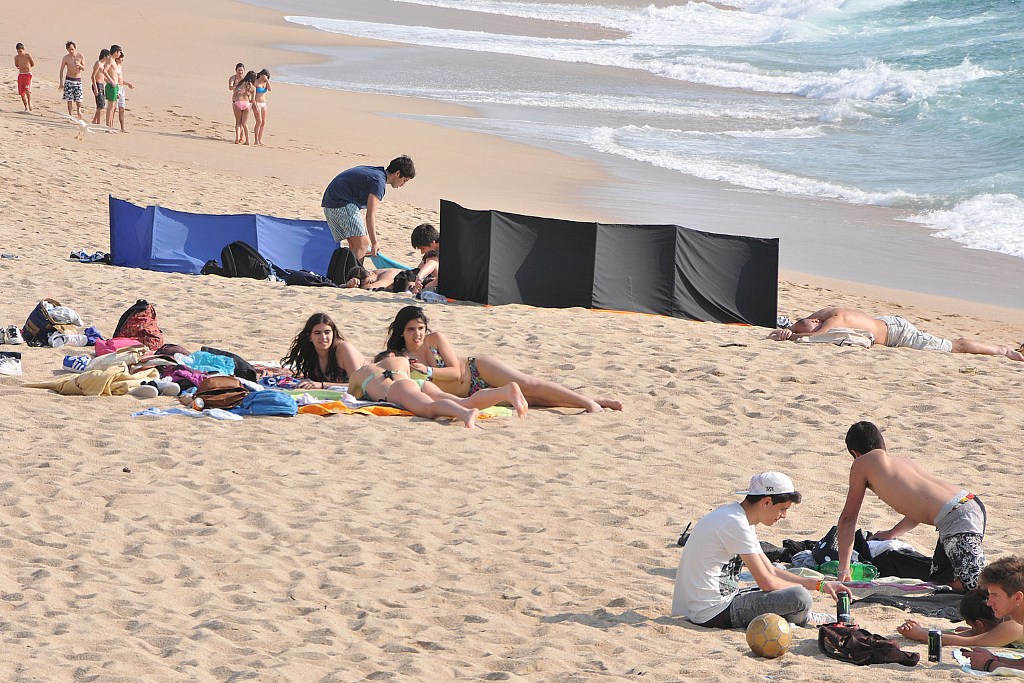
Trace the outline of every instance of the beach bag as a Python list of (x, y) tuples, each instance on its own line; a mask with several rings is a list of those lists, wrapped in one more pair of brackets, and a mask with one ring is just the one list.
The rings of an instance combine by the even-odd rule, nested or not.
[(266, 390), (253, 392), (244, 397), (240, 403), (231, 409), (232, 413), (243, 415), (282, 416), (295, 416), (298, 411), (298, 404), (291, 395), (282, 391), (268, 389)]
[(271, 272), (271, 264), (254, 248), (243, 241), (236, 241), (222, 248), (221, 255), (221, 262), (225, 277), (248, 278), (260, 280), (266, 280), (270, 278)]
[(284, 281), (286, 285), (305, 286), (318, 286), (337, 287), (337, 285), (327, 278), (311, 271), (298, 269), (287, 269), (272, 265), (273, 271), (278, 278)]
[(223, 375), (213, 375), (204, 379), (198, 387), (195, 397), (203, 400), (203, 408), (231, 408), (238, 404), (247, 396), (248, 392), (238, 379), (233, 376)]
[(225, 356), (233, 359), (235, 363), (234, 368), (233, 375), (253, 382), (257, 382), (258, 376), (256, 370), (251, 364), (241, 357), (231, 352), (221, 350), (211, 347), (203, 346), (200, 351), (216, 355)]
[(858, 665), (896, 663), (911, 667), (916, 665), (920, 658), (920, 654), (901, 651), (895, 641), (856, 627), (839, 623), (820, 625), (818, 637), (819, 649), (828, 657)]
[(328, 267), (327, 278), (336, 285), (344, 285), (347, 281), (347, 275), (352, 268), (360, 266), (360, 263), (348, 247), (338, 247), (332, 254)]
[(47, 303), (54, 307), (58, 307), (62, 305), (56, 300), (47, 298), (39, 302), (30, 314), (22, 330), (22, 335), (26, 344), (36, 347), (49, 346), (48, 337), (54, 331), (64, 333), (75, 329), (74, 325), (57, 323), (51, 318), (47, 309)]
[(163, 334), (158, 325), (154, 306), (144, 299), (139, 299), (122, 314), (111, 338), (125, 338), (138, 340), (151, 350), (155, 350), (164, 345)]

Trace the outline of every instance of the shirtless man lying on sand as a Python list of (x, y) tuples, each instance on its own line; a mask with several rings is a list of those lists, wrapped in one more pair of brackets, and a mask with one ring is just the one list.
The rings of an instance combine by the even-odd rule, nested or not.
[(776, 329), (768, 337), (776, 341), (795, 340), (800, 337), (817, 335), (836, 328), (847, 328), (867, 331), (873, 336), (874, 344), (879, 345), (945, 352), (1003, 356), (1018, 361), (1024, 361), (1024, 355), (1012, 347), (982, 342), (962, 337), (954, 341), (922, 332), (906, 319), (896, 316), (873, 317), (857, 309), (827, 307), (802, 318), (787, 329)]

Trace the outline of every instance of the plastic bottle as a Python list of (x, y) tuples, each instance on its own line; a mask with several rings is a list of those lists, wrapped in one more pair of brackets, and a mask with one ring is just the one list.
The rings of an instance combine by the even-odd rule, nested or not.
[[(866, 563), (851, 563), (851, 581), (871, 581), (879, 576), (878, 569), (873, 565)], [(838, 560), (833, 560), (822, 564), (817, 567), (818, 571), (824, 574), (834, 576), (838, 576)]]
[(419, 299), (426, 303), (448, 303), (448, 298), (434, 291), (423, 291), (418, 296)]

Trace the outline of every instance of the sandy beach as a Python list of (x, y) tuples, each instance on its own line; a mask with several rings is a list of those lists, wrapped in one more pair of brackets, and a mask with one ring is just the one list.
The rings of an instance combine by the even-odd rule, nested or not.
[[(913, 455), (940, 476), (982, 495), (989, 510), (988, 558), (1018, 552), (1020, 405), (1024, 364), (992, 357), (770, 342), (762, 329), (601, 312), (451, 304), (427, 308), (433, 328), (445, 332), (463, 354), (491, 354), (592, 396), (621, 397), (627, 410), (590, 415), (567, 409), (533, 409), (524, 419), (494, 418), (473, 433), (443, 421), (355, 416), (243, 419), (131, 418), (132, 412), (173, 403), (169, 398), (66, 397), (21, 385), (61, 375), (62, 349), (0, 346), (23, 354), (24, 377), (0, 377), (4, 572), (0, 573), (0, 681), (595, 681), (964, 679), (949, 657), (941, 664), (856, 668), (821, 656), (812, 630), (799, 628), (792, 652), (772, 662), (752, 656), (740, 631), (708, 631), (669, 615), (680, 531), (766, 469), (787, 471), (805, 497), (784, 522), (759, 532), (764, 541), (821, 538), (843, 505), (850, 459), (841, 442), (850, 423), (867, 418), (881, 425), (893, 454)], [(342, 40), (285, 24), (276, 13), (223, 0), (87, 6), (64, 24), (65, 4), (41, 0), (0, 26), (5, 53), (21, 40), (36, 59), (33, 115), (21, 115), (9, 56), (0, 68), (3, 79), (0, 250), (21, 258), (0, 260), (0, 324), (21, 324), (39, 299), (55, 298), (109, 335), (123, 310), (140, 297), (154, 303), (166, 338), (192, 349), (209, 344), (255, 360), (278, 360), (310, 312), (327, 311), (366, 355), (383, 345), (386, 326), (410, 297), (161, 273), (70, 262), (68, 252), (108, 250), (107, 195), (191, 212), (252, 212), (317, 219), (323, 187), (339, 170), (408, 153), (417, 161), (418, 177), (383, 201), (379, 232), (384, 253), (411, 262), (410, 228), (436, 216), (440, 197), (470, 206), (587, 219), (587, 184), (608, 179), (596, 164), (482, 135), (445, 129), (388, 114), (456, 111), (436, 103), (274, 86), (265, 149), (233, 146), (227, 80), (237, 60), (260, 69), (297, 58), (270, 45)], [(928, 332), (1018, 344), (1024, 337), (1024, 312), (786, 272), (778, 311), (793, 316), (829, 303), (906, 316)], [(56, 88), (62, 45), (75, 39), (91, 64), (100, 48), (116, 41), (125, 48), (130, 135), (94, 133), (76, 141)], [(861, 625), (890, 637), (908, 615), (892, 607), (854, 606)], [(864, 529), (891, 527), (897, 515), (870, 495), (860, 518)], [(919, 527), (906, 538), (925, 554), (935, 545), (935, 530)], [(925, 646), (900, 639), (909, 650), (924, 654)]]

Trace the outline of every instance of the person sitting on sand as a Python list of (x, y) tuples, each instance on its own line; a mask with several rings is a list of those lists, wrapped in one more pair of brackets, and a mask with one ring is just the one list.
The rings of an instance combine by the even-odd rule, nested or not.
[(882, 433), (874, 423), (863, 421), (850, 426), (845, 439), (848, 452), (855, 458), (850, 470), (848, 495), (838, 522), (838, 561), (837, 576), (842, 581), (850, 581), (850, 566), (857, 520), (867, 491), (871, 490), (875, 495), (904, 517), (890, 529), (872, 534), (872, 540), (884, 541), (894, 539), (922, 524), (935, 525), (939, 536), (932, 561), (930, 578), (933, 582), (947, 584), (957, 591), (965, 591), (976, 587), (979, 575), (985, 564), (983, 545), (987, 516), (986, 510), (980, 499), (966, 490), (937, 478), (912, 459), (888, 455)]
[[(944, 633), (942, 637), (943, 644), (949, 646), (978, 646), (1001, 647), (1024, 645), (1024, 626), (1008, 618), (997, 618), (987, 603), (988, 593), (984, 588), (975, 588), (964, 594), (959, 607), (961, 615), (968, 626), (958, 628), (952, 633)], [(913, 619), (908, 619), (896, 629), (903, 637), (920, 642), (927, 642), (929, 629)]]
[(386, 289), (391, 288), (396, 276), (403, 271), (397, 268), (367, 269), (361, 266), (355, 266), (348, 271), (346, 283), (341, 287), (348, 288), (358, 288), (367, 290)]
[[(1010, 618), (1019, 625), (1024, 625), (1024, 559), (1015, 555), (995, 560), (981, 572), (979, 583), (988, 593), (987, 603), (991, 608), (996, 618)], [(1000, 668), (1024, 669), (1024, 660), (1001, 657), (984, 648), (975, 647), (961, 651), (969, 658), (972, 669), (990, 672)]]
[(879, 345), (945, 352), (1005, 356), (1016, 361), (1024, 361), (1024, 355), (1012, 347), (982, 342), (962, 337), (953, 341), (919, 331), (912, 323), (899, 316), (873, 317), (857, 309), (826, 307), (798, 320), (790, 328), (778, 329), (769, 334), (769, 338), (777, 341), (796, 340), (801, 337), (819, 335), (835, 328), (863, 330), (871, 334), (875, 345)]
[(451, 417), (462, 421), (467, 428), (474, 428), (480, 410), (503, 402), (510, 404), (520, 417), (526, 416), (528, 405), (518, 385), (513, 382), (500, 388), (481, 391), (468, 398), (460, 398), (444, 392), (427, 380), (412, 380), (409, 359), (389, 351), (379, 353), (373, 363), (365, 365), (352, 374), (348, 391), (354, 398), (375, 401), (388, 401), (417, 416), (433, 419), (440, 417)]
[[(767, 612), (774, 613), (798, 625), (817, 624), (833, 621), (828, 615), (812, 612), (813, 601), (809, 591), (816, 590), (836, 598), (838, 592), (850, 592), (841, 583), (800, 576), (775, 567), (763, 553), (755, 529), (757, 524), (771, 526), (785, 518), (791, 507), (803, 499), (788, 476), (779, 472), (765, 472), (752, 476), (748, 490), (736, 492), (746, 496), (742, 501), (727, 504), (705, 515), (694, 526), (685, 544), (676, 575), (671, 614), (685, 617), (694, 624), (710, 628), (744, 628), (756, 617)], [(743, 565), (749, 570), (758, 586), (757, 590), (738, 590), (738, 579)]]
[(439, 270), (439, 244), (440, 234), (436, 227), (428, 223), (424, 223), (417, 226), (412, 230), (411, 237), (412, 246), (420, 252), (422, 256), (420, 264), (416, 268), (416, 280), (409, 286), (409, 291), (416, 294), (436, 284)]
[(400, 310), (388, 329), (387, 349), (405, 353), (409, 358), (413, 370), (424, 374), (446, 392), (459, 396), (468, 397), (483, 389), (505, 385), (511, 382), (518, 383), (531, 406), (582, 408), (592, 413), (606, 409), (623, 410), (623, 402), (612, 398), (591, 399), (556, 383), (528, 375), (492, 356), (480, 355), (460, 358), (443, 333), (431, 331), (423, 309), (418, 306), (406, 306)]
[(354, 345), (344, 339), (332, 319), (326, 313), (315, 313), (309, 317), (302, 329), (293, 340), (287, 354), (281, 360), (282, 366), (291, 369), (297, 377), (304, 378), (297, 388), (324, 388), (328, 386), (348, 383), (350, 375), (364, 365), (365, 361), (362, 355)]

